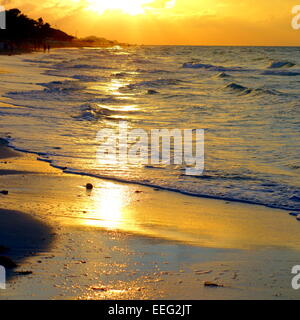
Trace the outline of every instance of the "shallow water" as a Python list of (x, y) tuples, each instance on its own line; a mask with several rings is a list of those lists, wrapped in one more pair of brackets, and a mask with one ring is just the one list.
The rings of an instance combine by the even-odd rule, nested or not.
[[(300, 129), (299, 97), (300, 65), (299, 48), (249, 47), (158, 47), (58, 49), (49, 54), (37, 54), (15, 57), (4, 57), (0, 68), (12, 72), (1, 75), (0, 88), (2, 95), (0, 99), (0, 134), (9, 137), (11, 145), (22, 150), (39, 153), (40, 158), (70, 171), (150, 185), (191, 194), (246, 201), (281, 208), (300, 209), (299, 177), (300, 173), (299, 133)], [(96, 134), (101, 128), (117, 128), (120, 120), (127, 121), (129, 129), (174, 128), (205, 129), (205, 170), (202, 176), (185, 176), (183, 166), (100, 163), (96, 160), (97, 147)]]

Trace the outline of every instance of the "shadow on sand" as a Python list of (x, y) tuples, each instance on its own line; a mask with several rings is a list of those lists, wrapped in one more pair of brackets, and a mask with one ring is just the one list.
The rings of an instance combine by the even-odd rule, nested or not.
[[(16, 263), (18, 267), (21, 267), (22, 260), (28, 257), (47, 250), (50, 246), (53, 239), (53, 234), (51, 234), (51, 228), (45, 224), (24, 213), (20, 212), (0, 209), (0, 244), (2, 252), (0, 252), (0, 256), (12, 261)], [(20, 274), (15, 271), (21, 268), (6, 268), (6, 273), (7, 279), (11, 278)]]

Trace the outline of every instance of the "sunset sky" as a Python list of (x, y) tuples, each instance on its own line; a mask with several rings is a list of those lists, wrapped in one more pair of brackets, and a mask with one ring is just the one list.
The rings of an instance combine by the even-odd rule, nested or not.
[(292, 8), (299, 3), (295, 0), (150, 0), (19, 0), (0, 0), (0, 4), (4, 5), (7, 9), (17, 7), (30, 17), (37, 18), (41, 16), (53, 26), (79, 37), (94, 35), (123, 42), (143, 44), (176, 44), (199, 45), (300, 45), (300, 30), (293, 30), (291, 26)]

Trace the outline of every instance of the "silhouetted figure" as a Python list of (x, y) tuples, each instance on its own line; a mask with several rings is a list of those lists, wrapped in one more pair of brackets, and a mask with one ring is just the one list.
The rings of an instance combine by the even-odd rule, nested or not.
[(48, 48), (48, 53), (50, 53), (50, 45), (48, 43), (47, 50)]

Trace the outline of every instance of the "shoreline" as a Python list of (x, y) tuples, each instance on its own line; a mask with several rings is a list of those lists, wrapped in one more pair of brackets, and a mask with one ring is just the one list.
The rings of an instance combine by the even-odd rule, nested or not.
[[(47, 51), (48, 54), (51, 50), (69, 48), (109, 48), (115, 46), (128, 47), (132, 47), (137, 45), (123, 43), (105, 44), (95, 44), (91, 45), (91, 43), (87, 42), (80, 42), (76, 43), (72, 43), (68, 42), (58, 43), (54, 42), (51, 46), (50, 51), (48, 52), (48, 48)], [(0, 55), (11, 56), (26, 54), (39, 53), (45, 53), (45, 52), (42, 48), (36, 49), (33, 48), (29, 49), (21, 48), (17, 49), (13, 51), (9, 50), (0, 50)]]
[[(0, 293), (0, 299), (206, 299), (297, 299), (296, 291), (290, 288), (290, 271), (299, 256), (300, 242), (295, 234), (299, 229), (299, 224), (282, 210), (216, 200), (195, 198), (162, 190), (158, 192), (151, 188), (64, 173), (45, 162), (37, 160), (33, 154), (15, 153), (0, 160), (0, 185), (9, 191), (8, 195), (0, 195), (3, 209), (0, 214), (10, 209), (24, 212), (40, 225), (46, 225), (52, 237), (44, 247), (22, 260), (21, 269), (33, 273), (25, 276), (15, 275), (8, 280), (8, 289)], [(203, 287), (204, 281), (212, 281), (225, 286), (213, 289)], [(87, 192), (84, 185), (90, 181), (94, 186), (93, 192)], [(1, 150), (8, 149), (0, 145)]]
[[(77, 172), (66, 169), (60, 166), (53, 165), (51, 160), (41, 158), (37, 158), (37, 161), (47, 162), (52, 168), (60, 170), (65, 174), (78, 175), (83, 177), (87, 177), (105, 180), (123, 184), (127, 184), (132, 185), (145, 187), (149, 188), (158, 189), (161, 191), (165, 191), (187, 196), (192, 197), (203, 199), (208, 199), (220, 201), (230, 202), (249, 205), (260, 206), (267, 208), (273, 209), (300, 213), (300, 209), (291, 208), (287, 207), (279, 207), (262, 203), (252, 201), (248, 200), (238, 199), (227, 197), (220, 197), (211, 195), (199, 194), (170, 188), (166, 187), (162, 187), (158, 185), (153, 185), (145, 183), (139, 182), (135, 182), (124, 180), (119, 178), (100, 176), (93, 174), (82, 172)], [(9, 144), (8, 140), (0, 138), (0, 140), (4, 140), (8, 148), (16, 152), (18, 152), (43, 157), (40, 153), (17, 148)]]
[[(68, 177), (69, 176), (78, 176), (80, 180), (85, 180), (92, 179), (97, 182), (106, 181), (110, 184), (112, 184), (128, 186), (130, 190), (134, 189), (137, 194), (146, 192), (137, 189), (142, 188), (147, 191), (151, 190), (154, 196), (160, 197), (160, 193), (165, 193), (167, 198), (173, 194), (173, 199), (179, 198), (188, 203), (191, 196), (190, 202), (199, 200), (199, 202), (204, 201), (208, 203), (217, 204), (215, 203), (222, 204), (226, 207), (226, 205), (230, 204), (234, 206), (243, 207), (244, 205), (249, 208), (255, 208), (262, 212), (268, 211), (272, 214), (277, 212), (284, 215), (288, 218), (290, 218), (288, 214), (291, 211), (297, 211), (299, 210), (283, 209), (256, 203), (240, 200), (223, 198), (225, 199), (209, 196), (205, 196), (187, 193), (175, 190), (164, 188), (154, 185), (149, 185), (141, 183), (127, 181), (118, 179), (102, 177), (95, 175), (86, 174), (81, 172), (73, 172), (54, 165), (49, 161), (47, 159), (39, 158), (40, 154), (23, 150), (10, 146), (8, 141), (2, 138), (0, 140), (0, 149), (2, 143), (2, 149), (0, 153), (0, 159), (11, 158), (23, 158), (27, 159), (21, 165), (17, 170), (0, 170), (0, 175), (23, 174), (30, 174), (35, 173), (34, 170), (30, 170), (26, 169), (22, 170), (28, 166), (28, 159), (25, 158), (25, 154), (29, 156), (29, 167), (35, 167), (34, 162), (37, 161), (42, 163), (42, 173), (51, 174), (55, 173), (56, 174)], [(295, 225), (299, 224), (294, 220)], [(299, 244), (298, 248), (300, 249), (300, 239)], [(90, 196), (89, 192), (87, 191), (89, 196)]]

